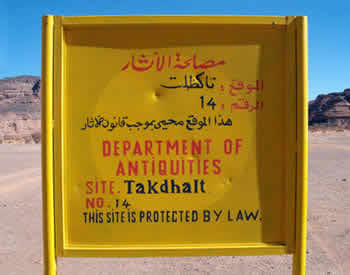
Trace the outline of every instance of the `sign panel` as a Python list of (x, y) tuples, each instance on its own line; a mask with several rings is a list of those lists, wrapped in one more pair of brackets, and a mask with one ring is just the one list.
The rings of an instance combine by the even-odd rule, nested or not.
[[(66, 173), (63, 186), (64, 224), (72, 245), (139, 244), (148, 243), (161, 244), (256, 242), (281, 242), (284, 238), (283, 218), (285, 206), (284, 202), (283, 155), (285, 151), (283, 141), (283, 119), (275, 116), (276, 111), (282, 114), (283, 102), (283, 69), (277, 59), (268, 70), (278, 74), (264, 75), (259, 67), (264, 57), (260, 45), (226, 46), (179, 46), (172, 48), (153, 47), (132, 50), (100, 47), (74, 46), (75, 31), (67, 31), (67, 74), (70, 78), (67, 82), (63, 96), (63, 104), (65, 108), (63, 130), (65, 147)], [(281, 44), (270, 48), (271, 53), (280, 51), (276, 58), (283, 58)], [(273, 210), (273, 215), (263, 216), (268, 209)], [(98, 66), (91, 66), (94, 59)], [(268, 160), (261, 162), (262, 157)]]
[[(292, 253), (296, 248), (297, 213), (299, 194), (296, 201), (298, 161), (302, 161), (305, 152), (294, 153), (305, 145), (295, 129), (305, 127), (302, 116), (297, 118), (298, 93), (305, 94), (297, 86), (297, 47), (295, 18), (197, 17), (125, 17), (77, 18), (55, 17), (54, 40), (53, 104), (54, 130), (54, 204), (57, 256), (198, 255), (246, 255)], [(303, 145), (298, 150), (298, 141)]]

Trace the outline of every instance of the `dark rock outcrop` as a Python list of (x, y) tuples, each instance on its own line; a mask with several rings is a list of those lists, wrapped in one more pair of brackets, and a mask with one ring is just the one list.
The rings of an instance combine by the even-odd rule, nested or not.
[(336, 93), (332, 93), (325, 95), (320, 95), (314, 100), (309, 102), (309, 126), (318, 127), (332, 128), (345, 129), (350, 129), (350, 89), (346, 89), (342, 92)]

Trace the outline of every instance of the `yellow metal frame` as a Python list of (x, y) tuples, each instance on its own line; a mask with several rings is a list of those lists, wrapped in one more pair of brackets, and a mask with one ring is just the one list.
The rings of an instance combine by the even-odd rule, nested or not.
[(255, 25), (264, 26), (279, 25), (281, 26), (286, 25), (286, 17), (282, 16), (185, 16), (173, 15), (171, 16), (94, 16), (72, 17), (62, 17), (62, 23), (64, 27), (85, 26), (112, 25), (129, 24), (127, 25), (134, 24), (186, 24), (221, 25), (229, 24), (232, 25)]
[[(272, 17), (240, 16), (117, 16), (77, 17), (43, 16), (42, 62), (42, 134), (43, 214), (44, 256), (45, 274), (56, 274), (56, 257), (67, 257), (150, 256), (188, 256), (221, 255), (255, 255), (278, 254), (293, 254), (293, 274), (305, 274), (306, 231), (307, 171), (307, 43), (307, 24), (306, 17)], [(288, 126), (286, 130), (288, 134), (286, 145), (290, 149), (287, 156), (288, 170), (286, 175), (288, 200), (287, 205), (287, 230), (286, 243), (278, 244), (242, 244), (222, 245), (218, 244), (173, 246), (169, 245), (140, 247), (104, 247), (103, 249), (95, 247), (65, 247), (63, 231), (64, 226), (62, 216), (57, 213), (62, 213), (62, 196), (61, 183), (65, 177), (62, 164), (65, 147), (62, 132), (62, 124), (63, 114), (62, 97), (65, 77), (63, 69), (65, 50), (63, 35), (65, 29), (103, 25), (122, 25), (124, 24), (158, 24), (249, 25), (261, 28), (285, 28), (287, 35), (287, 45), (286, 63), (289, 69), (287, 77), (288, 89), (286, 100), (291, 103), (285, 119)]]
[(44, 273), (49, 275), (56, 274), (56, 261), (55, 238), (54, 192), (53, 167), (53, 97), (53, 65), (54, 36), (53, 32), (54, 24), (52, 16), (43, 17), (42, 24), (42, 31), (43, 35), (42, 40), (42, 82), (41, 86), (42, 118), (42, 190), (43, 212), (43, 237), (44, 244), (43, 248), (44, 260)]
[(296, 245), (293, 260), (293, 274), (305, 274), (306, 259), (307, 215), (307, 187), (308, 153), (308, 88), (308, 72), (307, 49), (307, 17), (296, 17), (296, 40), (297, 62), (297, 70), (296, 74), (297, 78), (297, 157), (297, 170), (296, 193), (296, 228), (295, 241)]

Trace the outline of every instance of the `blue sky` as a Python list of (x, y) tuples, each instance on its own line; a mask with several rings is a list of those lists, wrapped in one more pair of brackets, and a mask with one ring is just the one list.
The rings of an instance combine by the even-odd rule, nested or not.
[(248, 1), (219, 0), (211, 1), (206, 0), (198, 1), (188, 0), (184, 1), (148, 0), (141, 1), (137, 0), (130, 1), (106, 0), (56, 0), (52, 1), (44, 0), (21, 1), (17, 0), (0, 0), (0, 78), (25, 74), (40, 75), (41, 65), (41, 16), (47, 14), (70, 16), (79, 15), (116, 15), (175, 14), (232, 15), (306, 15), (309, 19), (309, 84), (310, 100), (318, 94), (338, 91), (342, 91), (346, 88), (350, 88), (350, 1), (325, 1), (319, 0), (305, 1)]

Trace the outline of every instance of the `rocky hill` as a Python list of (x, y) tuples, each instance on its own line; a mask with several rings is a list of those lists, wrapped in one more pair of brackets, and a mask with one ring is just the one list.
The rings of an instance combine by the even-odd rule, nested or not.
[(41, 124), (40, 119), (41, 119), (40, 112), (40, 77), (32, 76), (20, 76), (16, 77), (11, 77), (3, 79), (0, 79), (0, 143), (36, 143), (40, 142), (40, 128)]
[(309, 102), (309, 125), (311, 129), (327, 128), (328, 129), (346, 129), (350, 130), (350, 89), (346, 89), (342, 92), (335, 93), (331, 93), (324, 95), (320, 95), (314, 100)]

